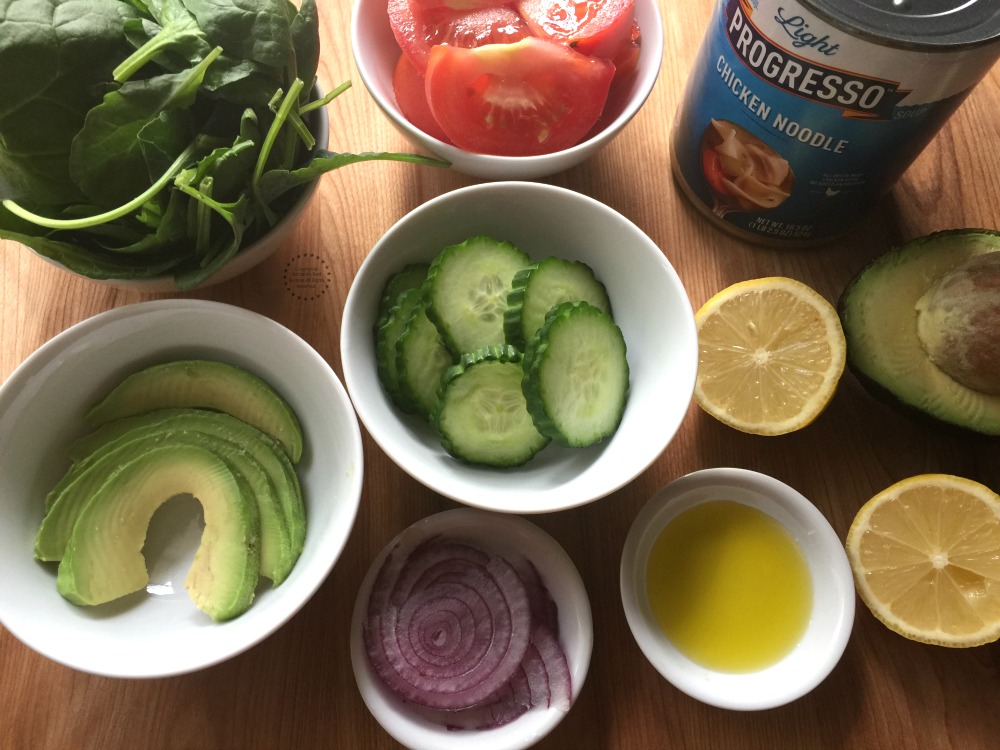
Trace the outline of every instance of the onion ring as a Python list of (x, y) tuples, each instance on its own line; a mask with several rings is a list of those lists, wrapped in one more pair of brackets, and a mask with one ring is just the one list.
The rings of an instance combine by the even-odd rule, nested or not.
[(400, 541), (388, 554), (374, 580), (362, 632), (370, 663), (385, 685), (427, 721), (452, 729), (473, 730), (493, 728), (511, 722), (535, 706), (568, 710), (572, 701), (571, 677), (566, 657), (558, 639), (558, 610), (535, 565), (523, 556), (511, 561), (464, 542), (434, 537), (410, 547)]

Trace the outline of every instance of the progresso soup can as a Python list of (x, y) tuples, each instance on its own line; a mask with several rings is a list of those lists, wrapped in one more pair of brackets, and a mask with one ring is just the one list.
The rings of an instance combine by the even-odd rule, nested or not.
[(670, 137), (674, 174), (684, 193), (719, 225), (742, 238), (774, 245), (806, 245), (827, 240), (851, 227), (892, 186), (1000, 56), (1000, 0), (718, 0)]

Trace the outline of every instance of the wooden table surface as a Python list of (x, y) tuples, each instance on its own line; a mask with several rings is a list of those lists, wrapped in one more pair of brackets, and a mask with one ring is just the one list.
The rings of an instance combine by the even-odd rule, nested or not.
[[(761, 712), (729, 712), (701, 704), (672, 687), (644, 660), (628, 629), (620, 603), (617, 573), (621, 549), (633, 516), (657, 489), (685, 472), (731, 465), (765, 472), (797, 488), (816, 504), (843, 539), (857, 508), (873, 494), (903, 477), (934, 470), (964, 475), (1000, 490), (1000, 444), (943, 435), (892, 411), (866, 393), (848, 373), (828, 409), (812, 426), (789, 436), (765, 438), (736, 433), (691, 406), (674, 442), (649, 469), (621, 491), (583, 508), (531, 518), (562, 544), (581, 572), (594, 608), (594, 648), (590, 674), (571, 713), (538, 747), (568, 750), (683, 748), (994, 748), (1000, 746), (1000, 645), (955, 651), (910, 642), (884, 628), (859, 602), (853, 635), (840, 664), (813, 693), (785, 707)], [(349, 616), (359, 582), (385, 542), (414, 521), (455, 504), (431, 493), (396, 467), (364, 432), (365, 478), (360, 513), (344, 553), (326, 583), (292, 620), (263, 643), (221, 665), (191, 675), (132, 682), (81, 674), (42, 658), (0, 628), (0, 747), (19, 750), (79, 748), (331, 748), (369, 750), (399, 747), (368, 713), (356, 689), (349, 659)], [(965, 226), (1000, 227), (1000, 67), (995, 67), (885, 200), (843, 239), (815, 250), (769, 250), (739, 242), (712, 227), (686, 203), (669, 176), (668, 129), (714, 2), (662, 2), (666, 46), (660, 78), (644, 109), (614, 142), (590, 162), (545, 181), (590, 195), (620, 211), (653, 238), (676, 268), (696, 308), (716, 291), (737, 280), (781, 273), (803, 280), (832, 301), (867, 261), (897, 243), (936, 230)], [(296, 234), (274, 257), (240, 278), (187, 296), (230, 302), (270, 316), (303, 336), (342, 375), (338, 336), (343, 305), (355, 272), (374, 243), (397, 220), (429, 198), (476, 181), (453, 172), (396, 163), (363, 163), (327, 175)], [(60, 331), (94, 314), (153, 296), (119, 291), (56, 270), (14, 243), (0, 243), (0, 374), (4, 379), (35, 349)], [(362, 87), (350, 50), (349, 2), (321, 2), (323, 45), (321, 81), (327, 88), (348, 78), (357, 84), (330, 107), (332, 148), (339, 151), (410, 150)], [(327, 294), (298, 295), (283, 282), (284, 271), (307, 265), (317, 255), (331, 267)]]

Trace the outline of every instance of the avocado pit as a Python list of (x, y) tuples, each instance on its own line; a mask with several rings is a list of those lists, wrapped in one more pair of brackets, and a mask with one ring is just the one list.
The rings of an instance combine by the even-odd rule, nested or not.
[(948, 376), (967, 387), (987, 394), (1000, 395), (1000, 252), (992, 252), (972, 257), (957, 265), (934, 282), (916, 304), (918, 337), (930, 360)]

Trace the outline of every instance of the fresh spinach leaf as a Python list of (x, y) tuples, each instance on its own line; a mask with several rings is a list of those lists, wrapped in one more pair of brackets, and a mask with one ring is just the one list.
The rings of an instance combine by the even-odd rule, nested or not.
[[(194, 18), (180, 0), (160, 0), (151, 5), (153, 18), (131, 19), (124, 24), (124, 32), (129, 41), (138, 49), (114, 71), (116, 80), (125, 81), (151, 61), (167, 72), (178, 72), (198, 63), (210, 52), (211, 46)], [(231, 56), (223, 52), (205, 75), (204, 89), (223, 99), (241, 104), (264, 104), (283, 79), (274, 68), (249, 60)]]
[[(103, 251), (90, 245), (83, 247), (79, 244), (54, 238), (44, 234), (21, 233), (5, 229), (0, 232), (2, 238), (18, 242), (29, 247), (40, 255), (56, 262), (74, 272), (90, 278), (99, 279), (132, 278), (150, 278), (160, 276), (173, 270), (183, 261), (183, 257), (171, 252), (152, 256), (145, 254), (138, 258), (120, 253)], [(11, 224), (10, 215), (0, 207), (0, 228)]]
[(0, 0), (0, 162), (3, 166), (3, 183), (0, 187), (0, 199), (14, 198), (37, 207), (62, 205), (83, 199), (69, 176), (68, 157), (73, 137), (83, 124), (87, 112), (99, 102), (115, 65), (128, 54), (129, 47), (121, 32), (123, 22), (138, 15), (132, 7), (117, 0)]
[(399, 161), (428, 166), (442, 167), (448, 165), (436, 159), (415, 154), (383, 152), (341, 153), (319, 150), (305, 166), (295, 169), (275, 169), (264, 173), (260, 178), (259, 187), (260, 198), (269, 204), (288, 191), (318, 179), (321, 175), (348, 165), (361, 162), (379, 160)]
[(196, 136), (196, 125), (190, 111), (185, 109), (174, 109), (162, 112), (140, 129), (137, 135), (139, 148), (151, 179), (167, 170), (173, 161)]
[(283, 79), (277, 70), (253, 61), (232, 58), (224, 53), (207, 73), (203, 87), (215, 98), (244, 106), (248, 105), (257, 106), (265, 106), (275, 89), (283, 85)]
[(440, 167), (445, 163), (419, 155), (378, 152), (347, 154), (316, 150), (316, 112), (351, 85), (348, 81), (321, 98), (310, 101), (320, 56), (316, 0), (301, 0), (299, 8), (290, 0), (0, 0), (0, 211), (0, 238), (17, 241), (81, 274), (97, 278), (146, 278), (171, 273), (181, 290), (193, 288), (208, 280), (246, 245), (265, 235), (282, 217), (302, 189), (328, 171), (357, 162), (390, 159)]
[(102, 208), (118, 205), (128, 200), (149, 186), (151, 180), (138, 136), (141, 130), (165, 111), (190, 107), (193, 103), (205, 72), (219, 52), (214, 52), (193, 69), (179, 73), (167, 73), (151, 78), (125, 82), (119, 90), (107, 94), (102, 103), (90, 110), (83, 127), (73, 141), (69, 161), (70, 175), (90, 202)]
[(145, 21), (138, 25), (134, 22), (126, 23), (124, 27), (126, 35), (132, 40), (141, 39), (137, 32), (142, 32), (148, 35), (144, 43), (131, 55), (115, 68), (112, 75), (117, 82), (125, 82), (149, 62), (167, 53), (180, 54), (190, 62), (205, 57), (212, 48), (196, 20), (180, 0), (148, 0), (145, 5), (156, 24)]
[(320, 44), (318, 11), (314, 0), (302, 0), (301, 6), (291, 23), (291, 34), (296, 57), (296, 62), (294, 76), (304, 81), (306, 91), (311, 90), (315, 82), (320, 56)]
[(279, 69), (284, 69), (294, 64), (295, 56), (291, 34), (291, 15), (286, 0), (183, 0), (184, 4), (195, 17), (212, 45), (222, 47), (228, 55), (254, 61)]

